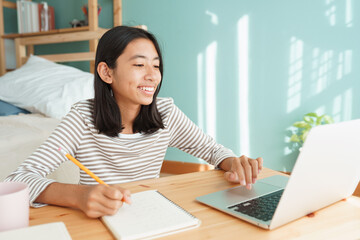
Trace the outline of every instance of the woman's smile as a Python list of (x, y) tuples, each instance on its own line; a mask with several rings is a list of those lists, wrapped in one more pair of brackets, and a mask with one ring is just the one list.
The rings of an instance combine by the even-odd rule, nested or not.
[(151, 95), (152, 96), (155, 92), (156, 88), (153, 86), (139, 86), (138, 89), (143, 93), (147, 95)]

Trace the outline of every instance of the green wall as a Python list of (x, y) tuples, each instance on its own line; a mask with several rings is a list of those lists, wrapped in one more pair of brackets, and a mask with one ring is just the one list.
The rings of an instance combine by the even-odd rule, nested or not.
[[(280, 170), (291, 170), (298, 152), (291, 152), (286, 140), (290, 134), (289, 127), (306, 113), (315, 111), (319, 114), (325, 113), (333, 116), (337, 122), (360, 117), (360, 110), (358, 106), (360, 85), (359, 58), (360, 43), (359, 18), (360, 6), (358, 1), (350, 0), (280, 0), (274, 1), (216, 0), (123, 0), (123, 21), (125, 25), (145, 24), (151, 32), (157, 36), (163, 50), (165, 71), (161, 96), (173, 97), (176, 103), (190, 118), (207, 132), (215, 137), (218, 142), (230, 148), (238, 155), (247, 154), (253, 157), (263, 156), (265, 162), (265, 166)], [(56, 27), (67, 27), (72, 18), (81, 18), (81, 1), (53, 1), (48, 2), (56, 8)], [(100, 17), (100, 27), (111, 27), (112, 1), (104, 0), (99, 2), (103, 7)], [(169, 149), (166, 159), (193, 161), (197, 160), (175, 149)], [(64, 47), (88, 49), (85, 44)], [(51, 50), (38, 48), (37, 52)]]

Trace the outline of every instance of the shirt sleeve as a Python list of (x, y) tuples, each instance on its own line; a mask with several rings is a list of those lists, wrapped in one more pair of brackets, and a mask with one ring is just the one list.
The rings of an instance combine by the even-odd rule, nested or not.
[(200, 158), (217, 167), (223, 160), (229, 157), (236, 157), (236, 155), (229, 149), (221, 145), (216, 143), (214, 139), (210, 136), (206, 134), (183, 113), (177, 106), (173, 104), (173, 107), (170, 113), (168, 121), (168, 125), (170, 132), (170, 141), (169, 146), (177, 148), (198, 158)]
[(27, 184), (30, 192), (30, 206), (37, 207), (45, 206), (47, 204), (38, 203), (34, 202), (39, 195), (47, 186), (56, 181), (51, 179), (46, 178), (46, 176), (58, 168), (60, 164), (68, 160), (65, 156), (58, 151), (59, 147), (60, 147), (69, 153), (74, 156), (74, 154), (81, 141), (82, 134), (85, 125), (79, 112), (74, 107), (64, 118), (44, 143), (32, 154), (11, 174), (4, 180), (7, 181), (23, 182)]

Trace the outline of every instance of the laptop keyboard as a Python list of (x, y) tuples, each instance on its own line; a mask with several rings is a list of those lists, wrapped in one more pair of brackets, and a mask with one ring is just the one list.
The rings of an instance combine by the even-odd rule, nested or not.
[(283, 193), (284, 189), (277, 191), (245, 202), (228, 207), (228, 208), (233, 210), (264, 221), (268, 221), (271, 220), (273, 216), (281, 196)]

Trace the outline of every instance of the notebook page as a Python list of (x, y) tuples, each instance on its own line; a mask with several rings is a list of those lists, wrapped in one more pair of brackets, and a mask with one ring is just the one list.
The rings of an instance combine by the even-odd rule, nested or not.
[(131, 196), (132, 201), (131, 205), (124, 204), (115, 215), (102, 217), (104, 222), (113, 233), (116, 238), (121, 239), (137, 239), (163, 236), (172, 233), (185, 230), (196, 227), (200, 225), (200, 220), (190, 214), (155, 190), (143, 191), (145, 192), (136, 193)]

